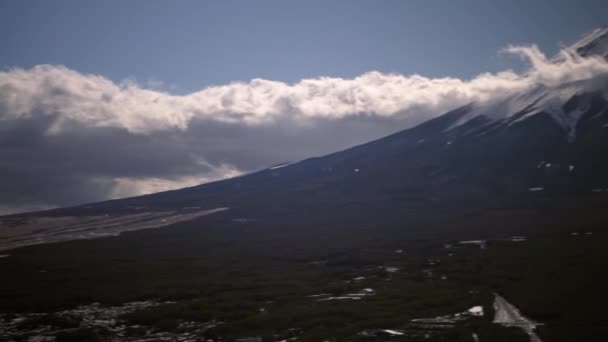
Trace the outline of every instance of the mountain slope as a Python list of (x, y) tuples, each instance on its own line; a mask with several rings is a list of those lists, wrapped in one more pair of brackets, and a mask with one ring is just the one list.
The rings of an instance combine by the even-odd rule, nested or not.
[[(592, 88), (579, 79), (556, 87), (544, 85), (522, 93), (508, 95), (501, 101), (490, 103), (475, 103), (456, 109), (416, 127), (330, 155), (277, 166), (239, 177), (189, 188), (149, 195), (42, 212), (34, 216), (60, 216), (134, 215), (162, 211), (174, 216), (193, 211), (227, 208), (234, 219), (263, 217), (277, 224), (302, 219), (324, 222), (346, 217), (355, 223), (367, 222), (393, 224), (397, 222), (436, 222), (441, 217), (448, 221), (451, 216), (490, 207), (523, 207), (543, 201), (557, 207), (567, 207), (584, 201), (603, 202), (608, 194), (608, 161), (605, 157), (608, 150), (608, 85), (595, 79)], [(607, 50), (605, 44), (607, 28), (590, 33), (572, 46), (571, 50), (581, 50), (583, 55), (598, 54), (603, 57)], [(17, 220), (29, 215), (16, 215)], [(531, 219), (526, 216), (521, 218), (522, 222)], [(444, 215), (436, 215), (438, 211), (444, 210)], [(568, 63), (557, 60), (553, 63)]]
[(608, 26), (604, 26), (593, 31), (587, 34), (574, 44), (570, 48), (580, 55), (583, 56), (589, 56), (594, 55), (601, 56), (608, 59)]
[(577, 117), (571, 132), (555, 119), (555, 115), (540, 109), (533, 115), (526, 109), (500, 119), (491, 119), (481, 114), (460, 123), (458, 122), (477, 109), (472, 105), (460, 108), (419, 126), (378, 140), (320, 158), (313, 158), (284, 166), (271, 168), (240, 177), (186, 189), (80, 207), (76, 210), (118, 210), (141, 205), (152, 209), (178, 209), (184, 207), (199, 207), (204, 208), (254, 206), (267, 201), (281, 203), (313, 201), (317, 204), (336, 205), (346, 201), (389, 201), (396, 198), (425, 201), (477, 199), (526, 193), (533, 189), (554, 193), (588, 193), (608, 188), (607, 172), (608, 164), (603, 157), (608, 149), (608, 102), (601, 93), (582, 93), (571, 96), (559, 109), (564, 113), (576, 113)]

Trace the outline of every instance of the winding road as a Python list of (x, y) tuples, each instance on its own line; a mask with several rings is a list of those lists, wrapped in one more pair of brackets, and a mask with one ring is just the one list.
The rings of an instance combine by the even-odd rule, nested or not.
[(535, 332), (535, 327), (540, 324), (526, 317), (513, 305), (500, 295), (495, 294), (494, 306), (495, 314), (493, 323), (500, 324), (506, 326), (511, 326), (518, 327), (525, 331), (530, 337), (530, 342), (542, 342), (542, 341)]

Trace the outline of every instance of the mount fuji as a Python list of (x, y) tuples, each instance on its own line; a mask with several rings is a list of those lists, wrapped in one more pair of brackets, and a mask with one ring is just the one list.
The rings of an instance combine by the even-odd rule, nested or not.
[[(481, 214), (473, 220), (490, 221), (497, 211), (486, 208), (501, 208), (511, 219), (498, 224), (509, 230), (529, 224), (532, 214), (538, 220), (561, 222), (565, 209), (569, 219), (577, 221), (580, 213), (582, 220), (597, 219), (603, 216), (589, 210), (608, 201), (608, 97), (608, 80), (566, 74), (556, 86), (549, 80), (532, 84), (520, 92), (506, 94), (502, 99), (462, 106), (410, 129), (333, 154), (275, 166), (243, 176), (188, 188), (149, 195), (34, 213), (4, 217), (3, 222), (36, 220), (36, 226), (42, 217), (80, 217), (77, 222), (59, 227), (54, 221), (46, 225), (42, 233), (29, 235), (30, 229), (21, 230), (4, 240), (5, 248), (36, 243), (104, 236), (126, 230), (156, 227), (197, 218), (203, 213), (228, 210), (234, 218), (261, 219), (275, 225), (306, 221), (343, 220), (353, 227), (367, 222), (379, 225), (400, 222), (422, 222), (434, 227), (446, 227), (436, 220), (450, 220), (449, 226), (463, 226), (484, 232), (485, 224), (454, 220), (452, 216), (474, 211)], [(608, 26), (589, 33), (551, 60), (551, 65), (574, 64), (580, 60), (604, 66), (608, 53)], [(555, 209), (556, 215), (537, 217), (526, 209), (543, 206)], [(120, 224), (105, 221), (106, 215), (124, 217)], [(96, 217), (96, 224), (81, 224), (85, 217)]]

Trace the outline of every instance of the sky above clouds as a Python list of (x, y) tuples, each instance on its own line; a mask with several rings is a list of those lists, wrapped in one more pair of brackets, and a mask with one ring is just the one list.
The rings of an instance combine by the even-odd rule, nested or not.
[(53, 1), (7, 1), (0, 3), (0, 36), (4, 45), (0, 52), (0, 214), (33, 210), (167, 190), (233, 176), (279, 163), (332, 152), (406, 128), (471, 102), (486, 103), (540, 86), (551, 87), (608, 74), (606, 63), (593, 59), (567, 58), (558, 67), (547, 60), (585, 33), (605, 24), (603, 14), (608, 13), (608, 5), (600, 1), (330, 1), (144, 1)]

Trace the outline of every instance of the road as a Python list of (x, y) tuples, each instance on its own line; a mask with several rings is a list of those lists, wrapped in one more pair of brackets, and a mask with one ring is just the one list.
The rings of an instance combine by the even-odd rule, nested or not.
[(494, 306), (495, 314), (493, 322), (500, 325), (518, 327), (525, 331), (530, 337), (530, 342), (542, 342), (534, 330), (539, 323), (535, 322), (521, 314), (521, 312), (504, 298), (497, 294), (495, 294)]

